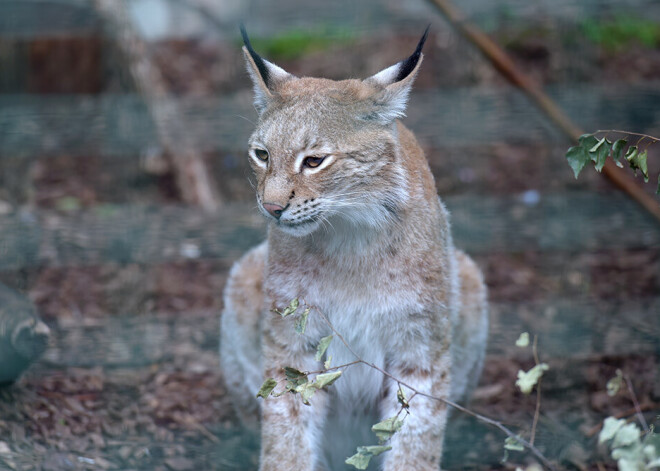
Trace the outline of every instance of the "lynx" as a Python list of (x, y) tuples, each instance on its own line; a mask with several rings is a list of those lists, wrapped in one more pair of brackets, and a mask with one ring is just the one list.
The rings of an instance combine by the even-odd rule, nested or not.
[[(413, 134), (398, 119), (403, 117), (412, 83), (419, 71), (428, 27), (412, 56), (366, 79), (336, 81), (320, 78), (299, 78), (257, 55), (242, 27), (245, 60), (253, 83), (258, 122), (249, 142), (248, 159), (255, 173), (257, 205), (269, 222), (267, 240), (246, 254), (231, 270), (224, 296), (225, 307), (221, 320), (221, 362), (234, 405), (245, 423), (261, 429), (260, 470), (326, 470), (351, 469), (344, 461), (358, 446), (375, 443), (369, 426), (398, 412), (397, 383), (364, 364), (349, 366), (333, 385), (316, 393), (307, 407), (293, 394), (256, 400), (255, 395), (266, 377), (282, 378), (284, 365), (304, 371), (318, 371), (322, 366), (314, 357), (319, 339), (332, 333), (327, 324), (311, 312), (304, 335), (294, 332), (295, 316), (283, 317), (273, 312), (297, 297), (322, 312), (358, 355), (420, 391), (445, 399), (462, 400), (476, 384), (482, 367), (488, 327), (486, 289), (479, 269), (468, 256), (453, 246), (448, 213), (437, 195), (434, 180), (424, 155)], [(417, 394), (411, 401), (403, 427), (390, 439), (391, 450), (379, 456), (374, 465), (386, 470), (439, 470), (448, 406)], [(356, 359), (340, 341), (333, 341), (326, 353), (336, 366)]]

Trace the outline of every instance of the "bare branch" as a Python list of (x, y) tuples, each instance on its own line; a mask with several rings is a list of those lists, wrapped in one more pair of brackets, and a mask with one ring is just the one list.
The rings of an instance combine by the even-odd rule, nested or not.
[[(535, 435), (540, 413), (541, 393), (541, 387), (542, 377), (538, 379), (536, 387), (536, 403), (535, 410), (530, 436), (530, 444), (534, 445)], [(537, 347), (538, 345), (538, 337), (535, 333), (534, 337), (532, 349), (533, 354), (536, 365), (540, 364)]]
[(425, 393), (421, 391), (376, 365), (361, 358), (352, 348), (344, 338), (334, 327), (322, 311), (317, 306), (306, 306), (316, 311), (325, 323), (355, 357), (357, 361), (366, 365), (378, 371), (386, 377), (399, 384), (413, 391), (413, 396), (407, 401), (411, 402), (415, 395), (419, 395), (435, 401), (441, 402), (475, 418), (480, 421), (495, 427), (502, 431), (506, 435), (513, 438), (527, 449), (549, 470), (554, 471), (554, 465), (534, 446), (533, 442), (525, 440), (498, 421), (485, 416), (468, 409), (450, 400)]
[(649, 429), (648, 425), (644, 417), (639, 403), (636, 396), (630, 377), (625, 373), (623, 376), (626, 382), (627, 387), (629, 392), (635, 409), (636, 415), (644, 431), (648, 431)]

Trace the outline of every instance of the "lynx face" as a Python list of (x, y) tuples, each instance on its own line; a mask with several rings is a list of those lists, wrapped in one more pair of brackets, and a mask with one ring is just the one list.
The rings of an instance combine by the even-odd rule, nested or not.
[(255, 106), (260, 115), (257, 127), (249, 141), (248, 156), (257, 179), (256, 194), (260, 210), (281, 230), (295, 236), (305, 236), (320, 230), (337, 233), (345, 229), (355, 233), (356, 228), (380, 228), (397, 219), (397, 213), (408, 197), (407, 178), (398, 150), (395, 119), (403, 115), (410, 87), (421, 62), (421, 48), (408, 60), (391, 67), (365, 80), (348, 80), (338, 81), (314, 78), (298, 78), (258, 56), (247, 42), (244, 51), (255, 90)]
[(344, 224), (378, 226), (395, 216), (398, 206), (406, 199), (405, 179), (397, 160), (392, 128), (363, 118), (352, 109), (351, 97), (343, 93), (352, 83), (324, 81), (318, 85), (316, 79), (297, 79), (317, 86), (312, 91), (296, 90), (295, 95), (276, 105), (264, 114), (249, 143), (249, 158), (257, 179), (257, 199), (262, 212), (274, 221), (278, 228), (293, 235), (304, 236), (319, 229), (336, 230)]

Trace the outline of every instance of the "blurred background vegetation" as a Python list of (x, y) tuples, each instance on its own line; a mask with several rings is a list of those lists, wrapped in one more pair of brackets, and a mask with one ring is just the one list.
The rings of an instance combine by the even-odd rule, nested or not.
[[(600, 424), (606, 415), (633, 416), (627, 391), (611, 399), (604, 385), (619, 367), (632, 378), (637, 396), (651, 424), (660, 409), (660, 233), (657, 222), (590, 168), (576, 181), (563, 156), (570, 143), (463, 38), (450, 28), (430, 2), (385, 0), (316, 2), (293, 0), (0, 0), (0, 280), (13, 302), (0, 298), (0, 319), (18, 315), (5, 307), (11, 304), (43, 320), (50, 330), (50, 343), (43, 356), (13, 386), (0, 390), (0, 469), (142, 469), (147, 470), (256, 469), (258, 438), (240, 427), (225, 395), (217, 358), (218, 324), (227, 269), (244, 251), (261, 240), (266, 230), (255, 206), (245, 148), (256, 115), (240, 49), (238, 22), (244, 22), (258, 52), (294, 74), (334, 78), (367, 77), (409, 55), (427, 24), (432, 24), (424, 62), (404, 121), (416, 134), (435, 176), (438, 191), (451, 210), (456, 244), (472, 254), (484, 271), (490, 291), (492, 326), (485, 372), (471, 407), (528, 433), (536, 402), (513, 387), (517, 370), (533, 366), (533, 359), (512, 345), (522, 331), (538, 334), (540, 356), (551, 368), (544, 380), (537, 446), (566, 469), (614, 469), (610, 458), (595, 443)], [(654, 0), (463, 0), (458, 7), (507, 51), (515, 63), (547, 92), (586, 131), (615, 128), (660, 136), (660, 3)], [(501, 463), (503, 436), (456, 413), (450, 429), (444, 462), (448, 469), (493, 469), (513, 466)], [(660, 168), (660, 149), (649, 147), (649, 172), (655, 176)], [(510, 453), (510, 463), (526, 465), (525, 455)]]

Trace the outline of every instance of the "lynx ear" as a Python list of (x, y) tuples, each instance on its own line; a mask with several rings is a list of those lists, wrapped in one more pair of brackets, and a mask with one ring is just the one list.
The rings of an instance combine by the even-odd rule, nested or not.
[(373, 107), (368, 115), (368, 119), (375, 119), (385, 124), (389, 124), (394, 120), (404, 116), (408, 98), (413, 82), (417, 74), (423, 58), (422, 49), (427, 38), (430, 25), (428, 25), (413, 54), (406, 59), (366, 79), (365, 82), (384, 88), (371, 97)]
[(254, 105), (260, 115), (263, 112), (275, 95), (278, 84), (295, 77), (276, 65), (264, 59), (257, 54), (252, 47), (245, 28), (241, 23), (240, 29), (244, 43), (243, 51), (246, 61), (248, 72), (253, 82), (255, 95), (254, 100)]

